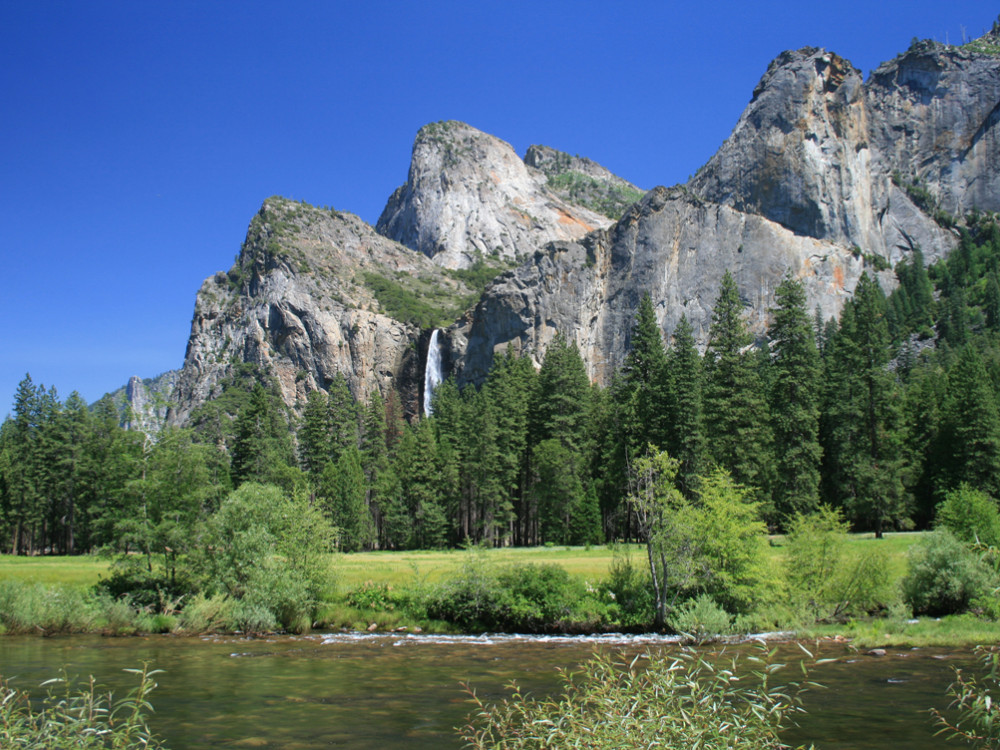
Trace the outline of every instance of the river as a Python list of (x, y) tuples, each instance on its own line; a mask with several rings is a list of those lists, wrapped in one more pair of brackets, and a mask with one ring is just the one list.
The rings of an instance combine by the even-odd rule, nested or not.
[[(0, 636), (0, 673), (27, 689), (65, 669), (70, 676), (92, 676), (123, 695), (135, 682), (120, 670), (147, 664), (163, 671), (151, 699), (156, 711), (149, 723), (173, 750), (192, 748), (281, 748), (285, 750), (339, 747), (354, 750), (394, 747), (441, 749), (462, 747), (455, 731), (471, 709), (461, 683), (469, 683), (483, 697), (499, 696), (512, 679), (533, 692), (553, 692), (559, 685), (556, 668), (573, 668), (597, 649), (618, 649), (631, 652), (672, 648), (653, 639), (472, 637), (449, 638), (397, 635), (321, 634), (248, 640), (235, 637), (194, 638), (163, 636), (112, 639), (95, 636), (39, 637)], [(967, 666), (973, 663), (971, 651), (934, 649), (892, 650), (884, 657), (863, 656), (833, 643), (822, 648), (819, 656), (838, 658), (836, 663), (815, 666), (811, 677), (827, 687), (806, 694), (807, 713), (785, 737), (791, 743), (814, 742), (819, 749), (900, 747), (915, 750), (941, 747), (927, 709), (947, 706), (946, 691), (956, 665)], [(798, 660), (798, 648), (786, 644), (782, 655)], [(798, 670), (789, 670), (789, 680), (799, 677)]]

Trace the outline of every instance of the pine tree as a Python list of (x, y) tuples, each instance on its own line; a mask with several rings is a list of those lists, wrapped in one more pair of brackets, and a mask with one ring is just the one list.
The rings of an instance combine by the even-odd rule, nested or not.
[(336, 461), (342, 452), (352, 447), (357, 448), (359, 444), (360, 422), (360, 410), (359, 405), (352, 394), (343, 373), (338, 372), (330, 384), (328, 390), (331, 460)]
[(647, 293), (641, 298), (631, 336), (631, 348), (625, 359), (623, 371), (629, 397), (625, 418), (628, 443), (633, 452), (644, 450), (646, 446), (651, 444), (661, 448), (666, 446), (669, 436), (667, 427), (668, 411), (667, 396), (668, 386), (666, 382), (668, 373), (661, 330), (657, 322), (651, 296)]
[(886, 301), (878, 282), (864, 273), (855, 290), (854, 298), (842, 314), (840, 328), (828, 355), (825, 440), (829, 450), (827, 493), (832, 505), (844, 505), (855, 522), (869, 525), (880, 539), (886, 525), (903, 517), (906, 511), (901, 472), (902, 425), (896, 404), (895, 382), (888, 369), (890, 343), (885, 314)]
[(264, 483), (280, 481), (281, 474), (294, 463), (289, 427), (278, 404), (278, 399), (258, 383), (252, 390), (248, 404), (239, 414), (236, 421), (236, 434), (232, 455), (232, 467), (233, 483), (237, 486), (247, 481), (255, 481)]
[(967, 345), (948, 375), (948, 399), (945, 411), (944, 442), (949, 449), (950, 480), (946, 489), (954, 489), (964, 482), (995, 497), (1000, 497), (1000, 419), (996, 396), (980, 356), (973, 345)]
[(323, 471), (319, 495), (320, 501), (332, 523), (339, 531), (339, 547), (345, 551), (356, 551), (370, 547), (375, 540), (375, 531), (366, 496), (366, 484), (359, 451), (352, 445), (341, 451), (336, 461), (327, 464)]
[(496, 427), (498, 480), (503, 497), (504, 515), (515, 538), (514, 543), (519, 543), (521, 523), (512, 523), (523, 515), (526, 499), (528, 479), (528, 429), (529, 413), (537, 378), (534, 368), (529, 359), (515, 356), (512, 350), (508, 349), (504, 357), (492, 368), (483, 389), (491, 408)]
[(298, 442), (300, 461), (304, 470), (318, 479), (326, 465), (331, 461), (332, 451), (331, 435), (332, 431), (328, 396), (320, 391), (309, 392), (302, 414), (302, 426), (298, 434)]
[(805, 292), (802, 284), (787, 277), (774, 293), (777, 307), (771, 311), (773, 318), (769, 333), (772, 349), (773, 383), (770, 390), (770, 410), (775, 449), (775, 478), (773, 486), (773, 500), (779, 519), (787, 519), (798, 513), (808, 514), (817, 507), (820, 475), (821, 450), (818, 437), (820, 360), (814, 341), (812, 325), (805, 307)]
[(702, 470), (705, 459), (702, 395), (703, 374), (701, 357), (698, 353), (692, 327), (683, 314), (674, 333), (673, 344), (668, 353), (667, 366), (671, 375), (671, 388), (669, 400), (669, 413), (672, 426), (672, 439), (668, 442), (669, 453), (679, 461), (677, 477), (678, 486), (686, 496), (690, 497), (695, 489), (696, 478)]
[(539, 372), (530, 427), (533, 471), (532, 484), (532, 511), (537, 515), (528, 522), (536, 534), (542, 531), (540, 521), (548, 511), (540, 504), (539, 492), (548, 493), (545, 488), (539, 486), (542, 481), (534, 453), (545, 441), (556, 440), (564, 449), (561, 453), (565, 458), (560, 469), (559, 485), (568, 488), (579, 488), (578, 496), (566, 500), (574, 507), (585, 489), (587, 425), (591, 413), (590, 408), (591, 388), (582, 359), (575, 344), (567, 341), (561, 334), (557, 334), (549, 346)]
[(767, 491), (771, 442), (765, 399), (755, 357), (748, 350), (753, 341), (742, 316), (742, 305), (733, 275), (726, 271), (714, 309), (705, 361), (705, 377), (704, 408), (706, 440), (711, 457), (717, 465), (728, 471), (736, 483), (756, 490), (758, 497), (764, 497)]

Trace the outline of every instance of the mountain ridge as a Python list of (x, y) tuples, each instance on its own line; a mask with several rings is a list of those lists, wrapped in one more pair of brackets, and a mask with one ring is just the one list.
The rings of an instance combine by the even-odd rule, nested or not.
[[(655, 188), (625, 208), (617, 221), (590, 208), (616, 189), (642, 191), (591, 161), (534, 145), (522, 160), (507, 143), (461, 122), (432, 123), (417, 132), (407, 183), (393, 193), (374, 229), (353, 215), (268, 199), (252, 223), (236, 266), (207, 280), (199, 294), (172, 422), (179, 423), (221, 383), (226, 363), (251, 362), (274, 376), (289, 407), (343, 371), (356, 397), (397, 388), (410, 415), (419, 413), (420, 379), (431, 328), (444, 328), (445, 367), (462, 383), (481, 383), (496, 353), (511, 347), (539, 362), (557, 330), (578, 343), (592, 379), (605, 384), (628, 350), (632, 317), (643, 292), (653, 294), (659, 326), (668, 337), (683, 313), (703, 342), (722, 273), (733, 270), (754, 332), (762, 336), (775, 289), (786, 274), (802, 280), (823, 317), (837, 316), (864, 270), (878, 274), (886, 286), (895, 283), (890, 268), (920, 246), (928, 263), (945, 254), (956, 244), (955, 223), (967, 209), (1000, 210), (1000, 142), (995, 125), (1000, 111), (1000, 57), (978, 51), (921, 43), (877, 68), (866, 82), (849, 62), (819, 47), (783, 52), (768, 66), (729, 139), (685, 185)], [(498, 274), (477, 300), (469, 277), (486, 278)], [(442, 312), (436, 317), (413, 314), (420, 300)], [(572, 203), (574, 181), (584, 186)], [(363, 326), (371, 336), (351, 336)]]

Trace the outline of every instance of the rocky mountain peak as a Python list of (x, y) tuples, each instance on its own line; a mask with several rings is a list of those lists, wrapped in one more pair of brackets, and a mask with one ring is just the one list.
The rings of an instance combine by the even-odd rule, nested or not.
[(463, 123), (447, 121), (424, 126), (415, 139), (407, 183), (394, 191), (376, 225), (376, 231), (432, 258), (436, 264), (453, 269), (468, 268), (481, 258), (506, 261), (522, 259), (547, 242), (577, 239), (595, 229), (611, 225), (611, 218), (570, 201), (549, 188), (546, 174), (525, 164), (508, 143)]

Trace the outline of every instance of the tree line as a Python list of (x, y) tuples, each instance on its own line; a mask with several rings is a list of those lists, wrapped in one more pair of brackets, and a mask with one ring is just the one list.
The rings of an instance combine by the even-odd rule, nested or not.
[(665, 450), (677, 463), (674, 482), (684, 497), (697, 498), (703, 480), (721, 471), (745, 491), (771, 530), (782, 530), (792, 517), (826, 506), (841, 510), (858, 531), (928, 526), (942, 497), (965, 482), (996, 498), (1000, 492), (1000, 230), (994, 215), (969, 214), (958, 247), (947, 259), (926, 267), (918, 249), (895, 269), (899, 284), (887, 298), (876, 276), (864, 273), (838, 321), (808, 311), (802, 283), (787, 277), (778, 288), (765, 337), (753, 340), (734, 278), (727, 272), (715, 303), (706, 348), (702, 353), (685, 318), (665, 341), (648, 294), (639, 303), (626, 360), (606, 388), (592, 385), (574, 342), (557, 333), (539, 367), (510, 351), (498, 357), (482, 386), (460, 388), (447, 380), (435, 390), (433, 415), (407, 423), (395, 392), (358, 403), (341, 375), (290, 412), (281, 401), (276, 385), (249, 365), (237, 366), (218, 397), (196, 409), (186, 429), (167, 428), (154, 438), (119, 427), (120, 415), (108, 396), (89, 408), (76, 392), (66, 399), (25, 377), (0, 432), (0, 546), (12, 554), (88, 552), (102, 547), (163, 557), (183, 555), (203, 522), (230, 491), (249, 481), (275, 485), (321, 509), (335, 529), (340, 550), (428, 548), (479, 542), (495, 545), (584, 544), (642, 537), (641, 522), (630, 503), (641, 458)]

